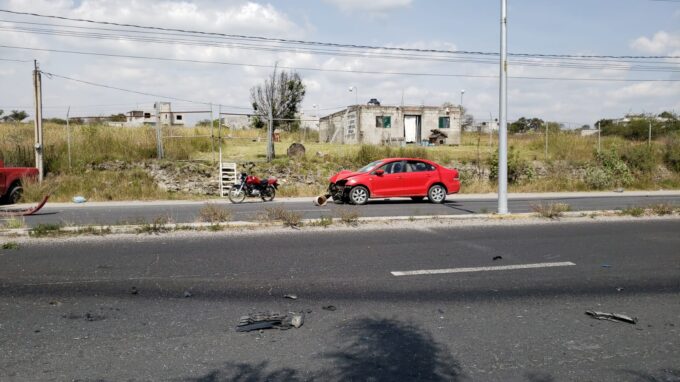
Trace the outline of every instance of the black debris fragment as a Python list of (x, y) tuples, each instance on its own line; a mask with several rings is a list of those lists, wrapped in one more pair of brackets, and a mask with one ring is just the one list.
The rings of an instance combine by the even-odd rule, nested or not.
[(300, 313), (289, 313), (289, 315), (269, 312), (260, 312), (240, 317), (236, 330), (238, 332), (246, 332), (265, 329), (273, 329), (286, 330), (292, 328), (298, 328), (302, 326), (304, 322), (304, 314)]
[(328, 306), (323, 306), (322, 309), (324, 310), (331, 311), (335, 311), (338, 309), (335, 306), (331, 305), (326, 305)]
[(622, 287), (618, 287), (615, 289), (619, 292), (623, 291), (625, 289)]
[(613, 267), (609, 264), (602, 264), (601, 267), (604, 268), (610, 268)]
[(287, 299), (297, 300), (298, 298), (298, 296), (294, 294), (289, 294), (282, 296)]
[(638, 321), (638, 318), (632, 317), (626, 315), (615, 313), (610, 313), (594, 311), (586, 311), (585, 314), (590, 316), (593, 318), (601, 320), (607, 320), (616, 322), (620, 322), (627, 323), (635, 325)]
[(503, 257), (501, 256), (496, 256), (491, 260), (495, 261), (503, 259)]
[(133, 285), (130, 289), (130, 294), (135, 295), (139, 294), (138, 293), (138, 289), (134, 286)]

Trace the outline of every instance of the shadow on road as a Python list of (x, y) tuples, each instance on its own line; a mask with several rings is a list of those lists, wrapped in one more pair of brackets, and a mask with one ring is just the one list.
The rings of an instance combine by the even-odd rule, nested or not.
[(458, 381), (462, 376), (461, 365), (451, 357), (447, 348), (436, 343), (431, 334), (411, 324), (391, 319), (381, 319), (363, 318), (342, 329), (338, 334), (343, 347), (340, 351), (320, 356), (322, 360), (330, 362), (332, 365), (310, 373), (287, 368), (269, 371), (267, 362), (253, 363), (228, 363), (223, 368), (217, 369), (197, 378), (187, 378), (186, 382), (247, 381), (310, 381), (315, 380), (336, 381)]

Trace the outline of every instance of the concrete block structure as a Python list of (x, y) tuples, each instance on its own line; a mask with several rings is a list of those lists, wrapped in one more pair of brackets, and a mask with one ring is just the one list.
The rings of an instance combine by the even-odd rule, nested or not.
[[(417, 145), (431, 143), (437, 144), (456, 145), (460, 144), (461, 134), (461, 108), (457, 106), (442, 107), (436, 106), (384, 106), (372, 104), (366, 105), (355, 105), (321, 118), (319, 122), (319, 133), (321, 142), (352, 144), (396, 145), (413, 144)], [(435, 142), (431, 142), (430, 137), (435, 128), (445, 134), (447, 138), (437, 138)]]

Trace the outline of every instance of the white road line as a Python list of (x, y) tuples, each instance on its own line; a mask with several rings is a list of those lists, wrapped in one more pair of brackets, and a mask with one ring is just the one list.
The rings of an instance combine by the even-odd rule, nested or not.
[(474, 272), (511, 270), (522, 269), (541, 268), (552, 267), (573, 266), (577, 264), (570, 262), (551, 262), (549, 263), (544, 263), (524, 264), (501, 266), (476, 267), (464, 268), (437, 269), (429, 270), (401, 271), (395, 271), (391, 272), (392, 275), (397, 276), (426, 275), (441, 274)]

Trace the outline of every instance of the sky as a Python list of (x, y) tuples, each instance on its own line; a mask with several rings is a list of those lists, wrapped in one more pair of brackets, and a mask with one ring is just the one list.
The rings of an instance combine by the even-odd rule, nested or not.
[[(0, 12), (0, 110), (24, 109), (33, 115), (32, 60), (38, 60), (41, 70), (58, 76), (43, 76), (44, 117), (66, 118), (68, 107), (70, 116), (99, 116), (139, 109), (150, 110), (154, 101), (170, 97), (174, 110), (207, 111), (206, 103), (220, 104), (224, 113), (250, 113), (250, 88), (259, 84), (271, 73), (274, 65), (298, 72), (308, 89), (301, 108), (306, 115), (326, 115), (356, 102), (365, 103), (372, 97), (387, 105), (440, 105), (446, 102), (463, 105), (478, 121), (498, 117), (498, 56), (471, 56), (421, 52), (397, 52), (400, 57), (385, 57), (394, 50), (361, 50), (359, 54), (339, 54), (317, 46), (315, 52), (295, 48), (275, 51), (252, 47), (234, 46), (232, 40), (221, 40), (220, 46), (201, 44), (187, 38), (146, 30), (148, 39), (93, 39), (91, 28), (107, 28), (94, 33), (110, 33), (118, 27), (4, 13)], [(508, 0), (508, 52), (531, 54), (530, 58), (511, 56), (508, 86), (508, 118), (535, 117), (563, 123), (571, 129), (604, 118), (617, 118), (629, 113), (658, 113), (668, 110), (680, 113), (680, 58), (680, 43), (680, 0), (554, 0)], [(500, 1), (480, 0), (314, 0), (259, 1), (219, 0), (0, 0), (0, 9), (129, 24), (218, 33), (342, 44), (478, 52), (497, 54), (500, 48)], [(537, 54), (617, 56), (663, 56), (639, 62), (618, 58), (596, 62), (571, 59), (540, 59)], [(199, 61), (205, 62), (180, 62), (16, 49), (17, 47)], [(59, 76), (155, 95), (142, 95), (63, 79)], [(54, 30), (87, 33), (90, 37), (56, 34)], [(193, 119), (207, 118), (209, 114), (194, 114)]]

